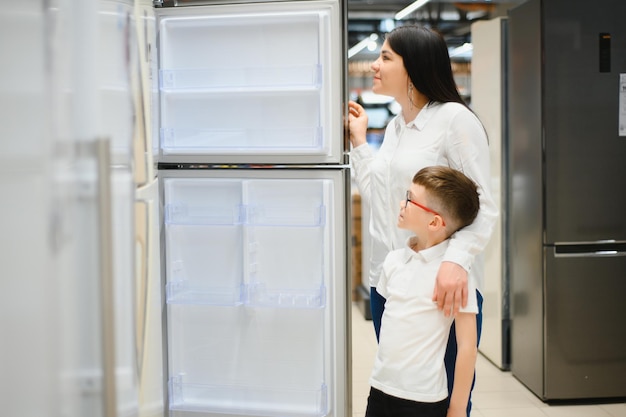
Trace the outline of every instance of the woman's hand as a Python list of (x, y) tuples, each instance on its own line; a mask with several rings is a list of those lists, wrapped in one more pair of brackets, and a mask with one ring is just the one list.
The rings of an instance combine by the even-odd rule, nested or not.
[(366, 143), (366, 136), (368, 120), (367, 114), (362, 106), (353, 101), (349, 101), (348, 105), (349, 115), (349, 123), (350, 141), (353, 147), (356, 147), (362, 144)]
[(432, 300), (437, 302), (439, 310), (443, 310), (445, 317), (454, 316), (458, 313), (460, 308), (467, 306), (468, 292), (468, 273), (464, 268), (454, 262), (444, 261), (439, 268)]

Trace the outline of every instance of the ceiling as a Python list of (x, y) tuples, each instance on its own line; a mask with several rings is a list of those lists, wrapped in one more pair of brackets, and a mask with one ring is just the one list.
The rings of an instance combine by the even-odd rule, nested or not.
[[(395, 26), (410, 23), (415, 23), (431, 27), (442, 33), (449, 47), (454, 48), (471, 41), (470, 27), (473, 22), (483, 19), (489, 19), (499, 16), (506, 16), (508, 9), (527, 0), (432, 0), (399, 22), (394, 20), (395, 14), (413, 2), (413, 0), (348, 0), (348, 47), (350, 48), (373, 33), (381, 35), (389, 31)], [(365, 58), (367, 49), (358, 57)]]

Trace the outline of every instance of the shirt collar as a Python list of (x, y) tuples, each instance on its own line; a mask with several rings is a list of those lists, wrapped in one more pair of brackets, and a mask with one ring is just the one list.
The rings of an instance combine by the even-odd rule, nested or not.
[(395, 132), (399, 137), (403, 130), (412, 128), (420, 131), (424, 128), (426, 124), (433, 114), (436, 107), (437, 107), (438, 103), (430, 103), (425, 105), (415, 118), (407, 123), (404, 119), (401, 111), (395, 119)]
[(421, 260), (428, 263), (434, 260), (443, 256), (448, 247), (449, 243), (449, 239), (444, 240), (438, 244), (423, 250), (417, 252), (411, 249), (411, 245), (417, 238), (414, 236), (408, 238), (405, 246), (403, 258), (403, 262), (407, 263), (413, 258)]

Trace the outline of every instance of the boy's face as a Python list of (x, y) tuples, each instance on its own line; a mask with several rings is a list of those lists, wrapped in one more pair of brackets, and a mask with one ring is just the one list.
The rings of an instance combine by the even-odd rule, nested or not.
[(438, 214), (427, 206), (426, 201), (427, 192), (422, 185), (412, 184), (405, 199), (400, 202), (400, 211), (397, 224), (399, 228), (411, 231), (418, 236), (425, 236), (428, 230), (428, 227)]

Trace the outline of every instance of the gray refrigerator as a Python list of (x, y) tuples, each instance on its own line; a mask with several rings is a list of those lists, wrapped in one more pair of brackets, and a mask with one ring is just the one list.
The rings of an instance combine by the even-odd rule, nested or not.
[(619, 0), (597, 0), (591, 8), (587, 2), (564, 0), (531, 0), (509, 11), (509, 133), (507, 194), (510, 204), (507, 244), (510, 252), (511, 328), (511, 368), (513, 374), (543, 401), (626, 397), (626, 327), (623, 321), (626, 311), (623, 295), (626, 291), (626, 191), (623, 182), (626, 177), (626, 83), (626, 30), (622, 21), (626, 13), (626, 2)]

